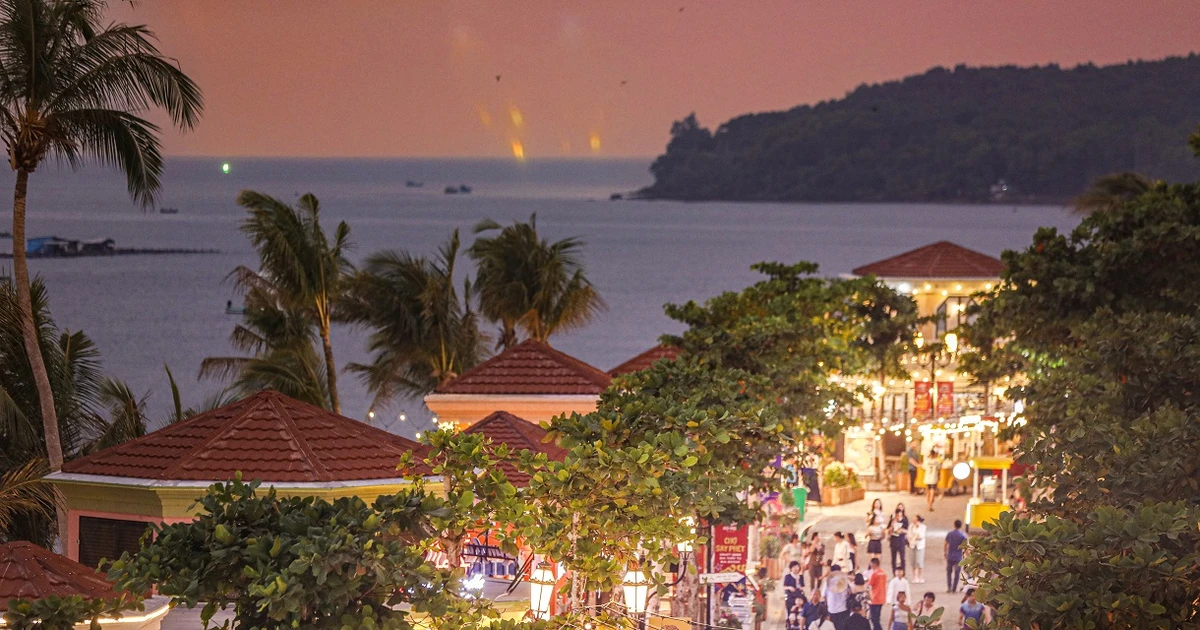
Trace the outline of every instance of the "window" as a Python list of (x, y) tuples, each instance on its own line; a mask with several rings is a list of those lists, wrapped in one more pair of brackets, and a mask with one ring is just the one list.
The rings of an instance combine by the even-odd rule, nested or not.
[(972, 307), (977, 306), (977, 302), (970, 296), (950, 296), (936, 308), (936, 335), (939, 339), (943, 337), (945, 333), (955, 330), (958, 326), (972, 322), (975, 318), (974, 313), (967, 313)]
[(150, 525), (143, 521), (124, 520), (88, 517), (80, 517), (79, 526), (79, 562), (90, 567), (98, 567), (102, 559), (114, 560), (120, 557), (124, 551), (135, 552), (140, 548), (140, 540)]

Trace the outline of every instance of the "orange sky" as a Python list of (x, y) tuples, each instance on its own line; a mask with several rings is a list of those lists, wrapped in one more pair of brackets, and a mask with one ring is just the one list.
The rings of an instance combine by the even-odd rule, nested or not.
[(646, 156), (662, 151), (671, 122), (694, 110), (708, 126), (744, 112), (786, 108), (842, 95), (857, 84), (897, 78), (938, 65), (1109, 63), (1187, 53), (1197, 48), (1200, 2), (1189, 0), (675, 0), (143, 0), (136, 9), (114, 8), (115, 19), (148, 24), (160, 36), (161, 44), (203, 88), (208, 106), (200, 128), (191, 134), (164, 138), (168, 154), (223, 156), (508, 156), (518, 141), (526, 156)]

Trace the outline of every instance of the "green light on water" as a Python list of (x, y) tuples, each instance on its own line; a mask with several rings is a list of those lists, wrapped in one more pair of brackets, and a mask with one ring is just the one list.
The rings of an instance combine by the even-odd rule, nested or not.
[(224, 174), (228, 174), (230, 171), (230, 163), (226, 162), (224, 162), (221, 167), (221, 169)]

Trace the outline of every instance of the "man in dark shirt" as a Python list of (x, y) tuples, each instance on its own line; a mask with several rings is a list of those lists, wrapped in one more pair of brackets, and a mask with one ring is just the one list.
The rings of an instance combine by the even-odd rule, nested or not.
[(946, 563), (947, 587), (949, 593), (957, 593), (961, 571), (959, 565), (963, 558), (964, 548), (967, 538), (966, 534), (962, 531), (963, 524), (961, 520), (954, 520), (954, 530), (948, 533), (944, 545), (944, 554)]
[(856, 599), (851, 606), (851, 613), (844, 626), (844, 630), (871, 630), (871, 623), (862, 613), (862, 603)]

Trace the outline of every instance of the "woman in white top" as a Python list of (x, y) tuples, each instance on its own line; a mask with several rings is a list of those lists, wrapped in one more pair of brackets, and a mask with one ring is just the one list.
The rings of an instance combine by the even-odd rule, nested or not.
[(908, 630), (909, 626), (909, 618), (912, 612), (911, 608), (907, 603), (907, 593), (901, 591), (896, 594), (896, 600), (892, 608), (891, 618), (887, 627), (890, 630)]
[(918, 515), (909, 529), (908, 542), (911, 549), (911, 566), (913, 578), (912, 582), (916, 584), (924, 583), (923, 573), (926, 551), (926, 537), (927, 527), (922, 516)]

